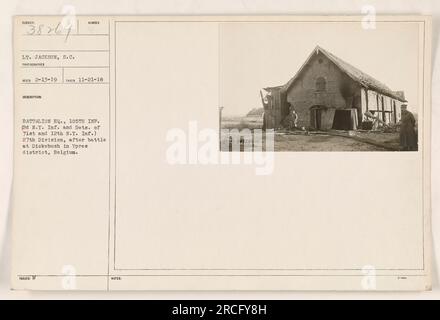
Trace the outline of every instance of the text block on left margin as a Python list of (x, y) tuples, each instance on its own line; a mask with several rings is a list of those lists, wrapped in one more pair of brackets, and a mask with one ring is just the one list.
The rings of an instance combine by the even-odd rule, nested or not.
[(15, 161), (13, 206), (14, 210), (14, 226), (20, 226), (20, 230), (16, 230), (13, 241), (14, 261), (13, 288), (27, 289), (38, 288), (43, 282), (53, 289), (107, 289), (108, 257), (109, 175), (109, 126), (110, 94), (109, 62), (110, 48), (109, 19), (104, 17), (79, 17), (72, 19), (53, 17), (16, 17), (14, 27), (15, 65)]

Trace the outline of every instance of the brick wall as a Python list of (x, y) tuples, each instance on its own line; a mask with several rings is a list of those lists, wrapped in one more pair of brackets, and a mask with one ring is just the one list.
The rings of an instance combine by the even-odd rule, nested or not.
[[(343, 73), (331, 61), (321, 54), (318, 54), (313, 57), (305, 68), (300, 76), (287, 92), (287, 102), (293, 105), (299, 116), (298, 126), (310, 127), (310, 107), (318, 105), (325, 106), (330, 109), (348, 108), (355, 107), (359, 109), (357, 113), (362, 114), (361, 105), (361, 95), (360, 86)], [(325, 78), (325, 90), (321, 91), (317, 90), (317, 82), (318, 78)]]

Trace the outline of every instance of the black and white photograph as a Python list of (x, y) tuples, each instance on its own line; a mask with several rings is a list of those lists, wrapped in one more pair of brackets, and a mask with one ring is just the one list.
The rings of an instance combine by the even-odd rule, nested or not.
[[(17, 0), (0, 12), (5, 24), (4, 87), (2, 135), (6, 151), (1, 153), (4, 209), (0, 215), (4, 227), (0, 231), (0, 299), (135, 299), (170, 300), (145, 309), (148, 317), (158, 307), (161, 318), (277, 318), (286, 312), (270, 300), (339, 299), (439, 298), (439, 204), (439, 136), (438, 87), (440, 6), (434, 9), (434, 0), (372, 0), (367, 3), (351, 1), (285, 1), (281, 2), (217, 0), (217, 10), (207, 1), (161, 1), (155, 9), (153, 0), (118, 3), (75, 1), (54, 6), (52, 0), (41, 3)], [(287, 306), (287, 314), (296, 310)]]
[(257, 23), (240, 23), (223, 25), (220, 33), (221, 59), (220, 63), (221, 83), (220, 89), (221, 99), (220, 111), (222, 134), (221, 151), (232, 151), (232, 145), (235, 140), (241, 151), (247, 151), (247, 133), (261, 130), (265, 133), (273, 129), (274, 151), (418, 151), (418, 118), (421, 96), (418, 90), (419, 30), (415, 24), (400, 22), (365, 23), (345, 21), (335, 22)]

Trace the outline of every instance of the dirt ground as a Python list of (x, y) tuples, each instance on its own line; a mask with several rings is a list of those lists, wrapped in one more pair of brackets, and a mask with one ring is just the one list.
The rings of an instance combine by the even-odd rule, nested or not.
[(325, 135), (288, 135), (276, 134), (275, 137), (275, 146), (274, 144), (275, 151), (386, 151), (386, 149), (369, 144), (344, 137)]
[[(275, 151), (386, 151), (399, 150), (399, 132), (390, 133), (367, 131), (354, 131), (350, 132), (344, 131), (331, 130), (328, 132), (320, 132), (317, 134), (312, 132), (308, 135), (298, 132), (293, 132), (293, 134), (278, 132), (275, 135)], [(260, 129), (262, 126), (262, 117), (224, 117), (222, 120), (222, 128), (225, 129)]]
[(388, 147), (393, 148), (397, 150), (399, 150), (400, 146), (400, 142), (399, 133), (397, 132), (392, 133), (370, 132), (365, 132), (359, 131), (355, 133), (356, 136), (361, 138), (371, 140), (382, 144)]
[[(303, 134), (294, 134), (276, 133), (275, 136), (274, 147), (274, 151), (288, 152), (303, 151), (312, 152), (323, 151), (321, 152), (336, 151), (342, 152), (345, 151), (390, 151), (389, 145), (385, 144), (389, 148), (381, 147), (380, 145), (376, 145), (344, 136), (336, 136), (324, 133), (307, 135)], [(384, 134), (379, 134), (373, 137), (375, 139), (368, 138), (368, 140), (381, 143), (377, 140), (384, 140), (389, 142), (390, 135), (386, 137), (380, 136)], [(263, 150), (265, 150), (266, 143), (263, 135)], [(244, 146), (242, 143), (241, 147), (241, 151), (244, 151)], [(392, 139), (393, 145), (396, 139)]]

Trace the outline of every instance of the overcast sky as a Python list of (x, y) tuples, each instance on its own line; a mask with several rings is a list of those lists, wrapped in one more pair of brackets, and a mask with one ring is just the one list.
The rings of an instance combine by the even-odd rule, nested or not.
[(411, 111), (416, 111), (418, 107), (418, 83), (419, 29), (417, 23), (378, 23), (375, 30), (364, 30), (360, 23), (230, 23), (221, 25), (220, 38), (220, 103), (224, 108), (224, 115), (245, 115), (251, 108), (262, 107), (259, 92), (262, 87), (282, 85), (292, 78), (314, 48), (318, 45), (387, 85), (394, 91), (404, 90)]

